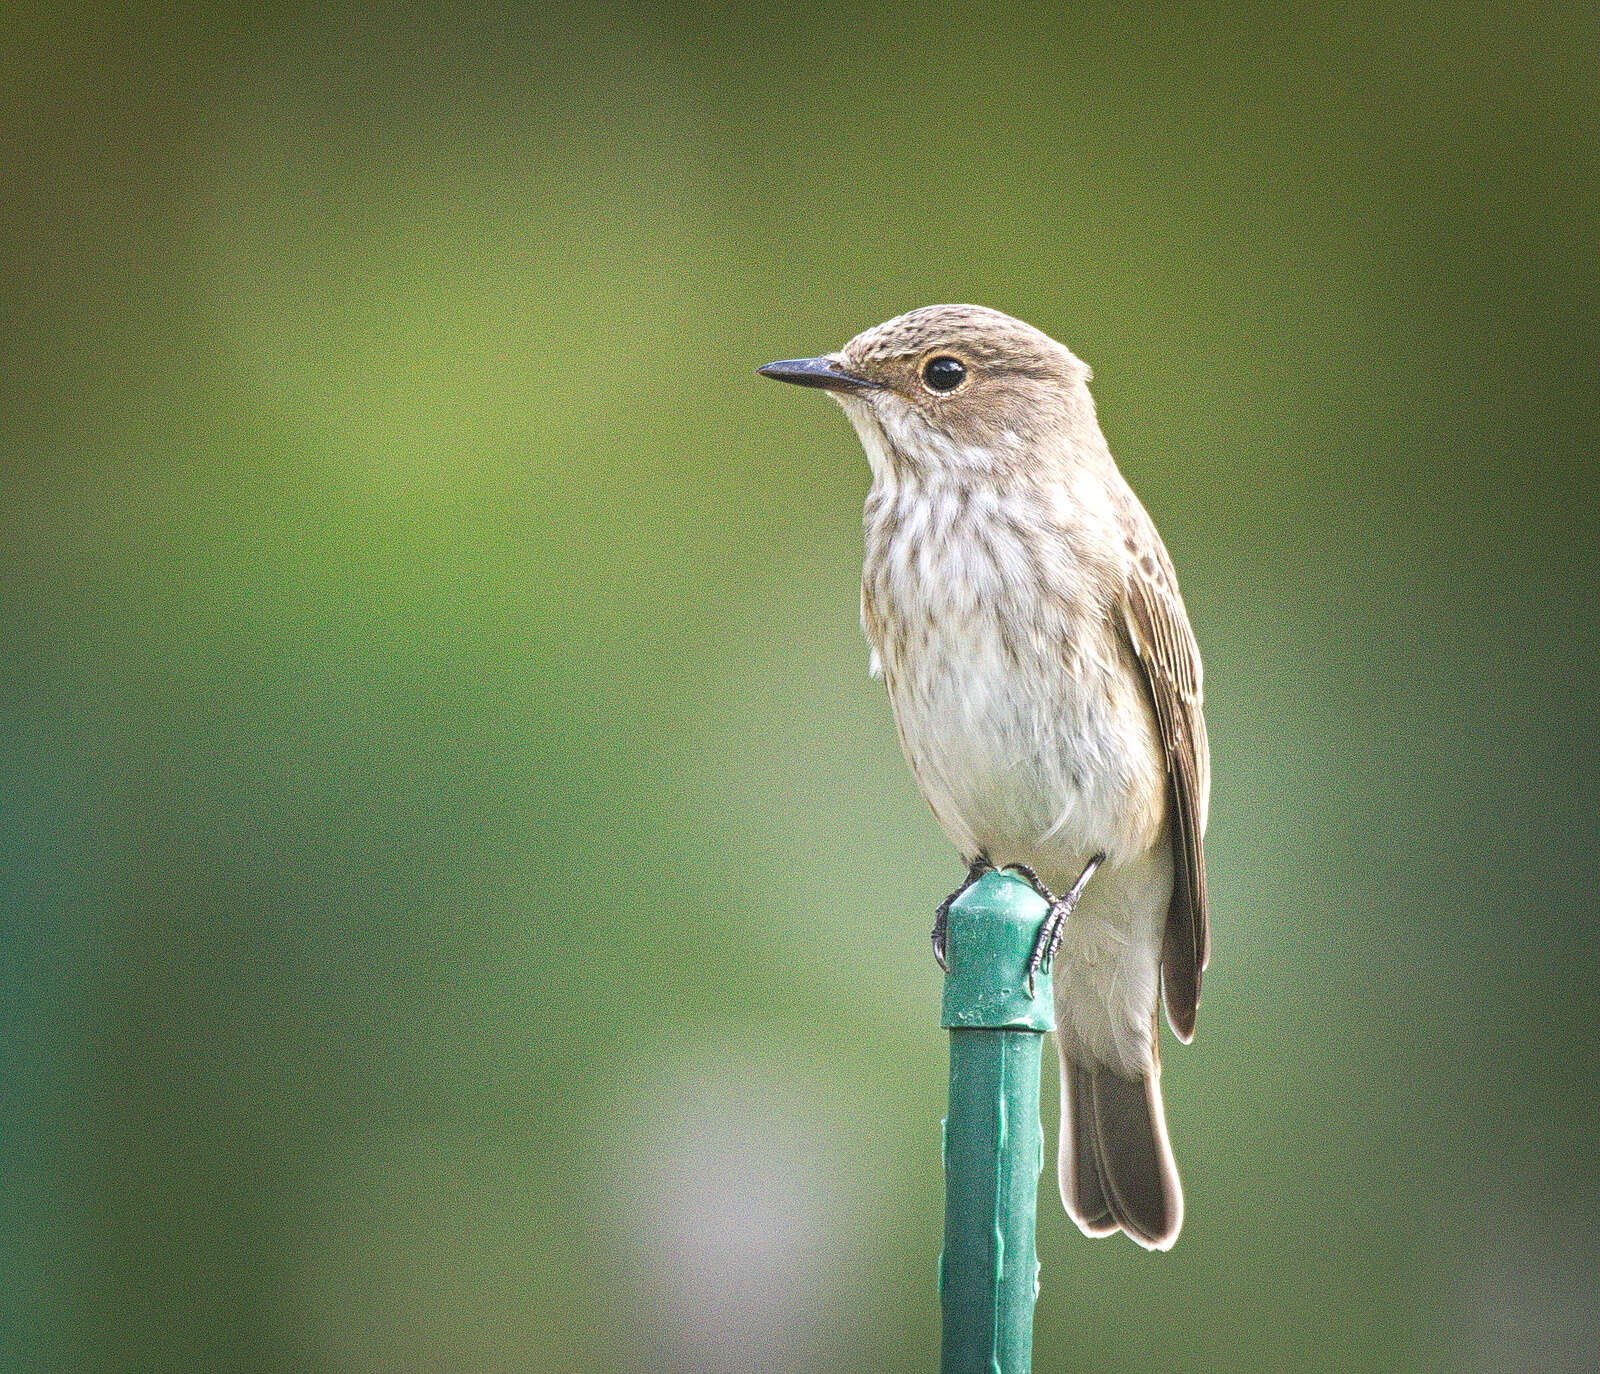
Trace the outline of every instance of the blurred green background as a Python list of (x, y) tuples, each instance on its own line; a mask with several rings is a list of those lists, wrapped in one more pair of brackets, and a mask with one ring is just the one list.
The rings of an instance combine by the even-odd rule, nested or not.
[(1600, 1337), (1596, 937), (1600, 536), (1600, 31), (1592, 7), (823, 7), (217, 8), (18, 8), (0, 21), (0, 763), (4, 1181), (0, 1236), (0, 1369), (24, 1371), (925, 1371), (935, 1367), (944, 1053), (927, 925), (960, 870), (914, 792), (855, 622), (865, 459), (834, 407), (751, 374), (924, 302), (977, 300), (1033, 320), (1094, 363), (1103, 424), (1173, 550), (1208, 664), (1215, 953), (1196, 1045), (1166, 1050), (1167, 1109), (1190, 1200), (1184, 1239), (1166, 1258), (1081, 1238), (1042, 1188), (1039, 1369), (1589, 1369)]

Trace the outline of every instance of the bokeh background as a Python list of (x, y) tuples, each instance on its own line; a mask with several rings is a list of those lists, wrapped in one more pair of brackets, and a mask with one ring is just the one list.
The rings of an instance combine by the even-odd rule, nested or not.
[(0, 888), (1, 1368), (22, 1371), (922, 1371), (935, 1367), (944, 1053), (926, 927), (960, 870), (913, 791), (855, 622), (864, 460), (841, 415), (820, 397), (756, 380), (757, 362), (824, 350), (901, 309), (944, 299), (988, 303), (1033, 320), (1094, 363), (1103, 423), (1174, 553), (1208, 664), (1216, 950), (1195, 1046), (1166, 1048), (1167, 1105), (1190, 1200), (1184, 1239), (1166, 1258), (1081, 1238), (1042, 1188), (1038, 1369), (1590, 1369), (1600, 1337), (1596, 938), (1600, 368), (1600, 26), (1589, 6), (795, 6), (462, 7), (11, 8), (0, 23)]

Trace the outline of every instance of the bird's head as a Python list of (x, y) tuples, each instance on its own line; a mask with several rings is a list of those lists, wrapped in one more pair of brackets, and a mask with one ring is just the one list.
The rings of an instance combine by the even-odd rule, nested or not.
[(862, 332), (833, 354), (771, 363), (758, 369), (762, 376), (828, 390), (842, 405), (861, 438), (875, 472), (882, 479), (966, 474), (1002, 476), (1062, 457), (1082, 436), (1099, 435), (1087, 386), (1090, 370), (1066, 348), (1033, 326), (997, 311), (972, 305), (939, 305), (917, 309)]

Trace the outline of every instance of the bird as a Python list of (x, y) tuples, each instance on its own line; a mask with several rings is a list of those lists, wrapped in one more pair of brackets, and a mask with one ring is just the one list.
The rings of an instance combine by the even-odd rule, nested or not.
[(937, 909), (932, 939), (940, 965), (949, 903), (990, 868), (1015, 869), (1050, 902), (1030, 970), (1051, 961), (1062, 1094), (1057, 1174), (1065, 1210), (1087, 1236), (1125, 1234), (1147, 1250), (1169, 1250), (1183, 1225), (1184, 1199), (1160, 1096), (1159, 1002), (1178, 1041), (1191, 1042), (1210, 942), (1204, 850), (1211, 779), (1200, 654), (1170, 557), (1150, 516), (1119, 470), (1098, 422), (1087, 364), (1042, 330), (992, 308), (955, 304), (921, 307), (863, 331), (834, 353), (765, 364), (763, 377), (827, 391), (845, 410), (869, 461), (860, 610), (873, 673), (884, 681), (905, 759), (938, 824), (968, 867), (966, 880)]

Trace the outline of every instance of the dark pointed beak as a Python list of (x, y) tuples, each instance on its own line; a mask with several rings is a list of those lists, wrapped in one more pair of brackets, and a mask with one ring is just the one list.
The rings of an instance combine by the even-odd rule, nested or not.
[(756, 369), (760, 375), (798, 385), (840, 391), (856, 391), (877, 389), (878, 384), (844, 370), (833, 357), (825, 356), (772, 362)]

